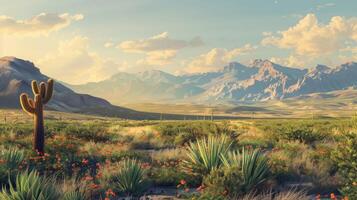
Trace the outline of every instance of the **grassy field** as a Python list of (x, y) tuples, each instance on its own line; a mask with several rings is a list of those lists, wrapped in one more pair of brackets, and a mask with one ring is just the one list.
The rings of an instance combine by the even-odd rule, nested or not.
[[(0, 198), (5, 198), (9, 185), (16, 185), (16, 178), (27, 179), (29, 171), (37, 170), (38, 177), (54, 180), (45, 183), (56, 193), (68, 194), (72, 198), (62, 196), (57, 199), (82, 199), (74, 196), (84, 199), (119, 199), (126, 196), (137, 197), (144, 195), (159, 198), (174, 199), (264, 199), (272, 193), (281, 199), (313, 199), (317, 197), (331, 199), (332, 195), (343, 197), (348, 195), (350, 200), (356, 197), (356, 140), (357, 119), (353, 118), (301, 119), (257, 119), (241, 120), (149, 121), (133, 121), (110, 118), (52, 112), (45, 112), (46, 146), (44, 155), (37, 155), (32, 150), (32, 119), (22, 112), (13, 110), (0, 110), (0, 136), (1, 146), (0, 183), (4, 186)], [(242, 170), (246, 167), (240, 160), (244, 158), (248, 159), (245, 163), (251, 163), (252, 171)]]
[(161, 104), (157, 103), (129, 104), (123, 105), (125, 106), (134, 109), (147, 112), (166, 113), (197, 115), (205, 115), (210, 118), (212, 111), (214, 116), (236, 116), (248, 118), (306, 118), (327, 117), (331, 118), (342, 117), (349, 117), (357, 112), (357, 103), (355, 99), (356, 91), (352, 90), (345, 90), (343, 91), (338, 91), (320, 94), (312, 94), (305, 96), (283, 100), (273, 100), (248, 104), (232, 103), (227, 103), (219, 105), (214, 105), (210, 106), (206, 105), (185, 103), (175, 104)]

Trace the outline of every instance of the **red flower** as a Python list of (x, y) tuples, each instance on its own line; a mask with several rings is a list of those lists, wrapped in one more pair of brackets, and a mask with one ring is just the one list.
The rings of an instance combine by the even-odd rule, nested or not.
[(336, 197), (334, 193), (331, 193), (330, 196), (331, 199), (334, 200), (336, 199)]
[(86, 165), (90, 162), (86, 159), (83, 159), (82, 162), (82, 164)]
[(184, 180), (180, 180), (180, 184), (183, 185), (187, 184), (186, 183), (186, 181)]
[(109, 189), (105, 192), (107, 197), (113, 196), (117, 196), (116, 195), (112, 190), (113, 189)]

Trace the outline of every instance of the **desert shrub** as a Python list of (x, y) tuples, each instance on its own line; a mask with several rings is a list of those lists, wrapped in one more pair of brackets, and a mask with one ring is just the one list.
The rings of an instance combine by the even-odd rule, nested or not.
[(329, 119), (309, 120), (294, 120), (281, 119), (277, 120), (257, 120), (254, 125), (262, 131), (262, 132), (266, 133), (266, 138), (272, 141), (287, 140), (293, 141), (294, 140), (298, 140), (301, 142), (308, 144), (312, 144), (315, 142), (323, 140), (324, 141), (333, 141), (335, 136), (334, 131), (338, 130), (340, 131), (347, 128), (351, 128), (350, 120), (333, 120)]
[(152, 182), (153, 185), (158, 186), (172, 186), (176, 187), (180, 182), (181, 180), (185, 180), (188, 186), (196, 186), (200, 184), (200, 180), (181, 171), (177, 168), (173, 167), (152, 167), (150, 171), (150, 175), (149, 177)]
[(191, 142), (187, 148), (187, 158), (183, 159), (182, 166), (185, 171), (192, 174), (201, 176), (208, 174), (213, 170), (217, 169), (223, 164), (222, 161), (221, 156), (225, 156), (228, 151), (229, 151), (231, 144), (229, 141), (227, 136), (220, 136), (218, 137), (210, 136), (207, 138), (201, 139), (196, 142)]
[(92, 124), (71, 124), (67, 126), (62, 130), (65, 134), (78, 139), (86, 141), (106, 142), (110, 142), (115, 141), (116, 137), (116, 134), (108, 132), (107, 131), (107, 127), (103, 125), (99, 125), (94, 123)]
[(134, 159), (143, 162), (151, 162), (151, 158), (149, 154), (145, 152), (133, 151), (122, 151), (120, 152), (114, 152), (107, 158), (112, 162), (119, 162), (126, 159)]
[(338, 177), (336, 177), (336, 166), (331, 162), (330, 155), (331, 148), (333, 148), (332, 144), (327, 145), (319, 143), (316, 143), (313, 147), (298, 141), (279, 141), (273, 150), (268, 153), (269, 161), (272, 174), (280, 184), (281, 183), (292, 181), (307, 182), (313, 182), (313, 190), (321, 192), (326, 191), (331, 191), (331, 189), (335, 188), (338, 183)]
[(3, 189), (0, 194), (0, 199), (7, 200), (42, 200), (46, 199), (57, 200), (61, 197), (59, 190), (57, 189), (55, 179), (51, 178), (42, 177), (35, 171), (27, 172), (27, 171), (17, 175), (15, 183), (9, 183), (9, 189)]
[(221, 196), (221, 198), (225, 196), (234, 197), (245, 193), (246, 192), (244, 188), (244, 182), (241, 170), (237, 167), (224, 167), (216, 169), (215, 169), (211, 171), (208, 175), (203, 178), (203, 185), (205, 186), (204, 193), (208, 194), (208, 196)]
[(267, 192), (259, 194), (253, 193), (248, 194), (236, 200), (310, 200), (311, 198), (311, 197), (307, 195), (305, 191), (299, 191), (295, 189), (290, 189), (290, 190), (279, 192), (280, 193)]
[(155, 127), (158, 132), (159, 132), (161, 137), (167, 142), (177, 145), (182, 145), (192, 141), (206, 137), (209, 135), (220, 135), (222, 134), (234, 137), (237, 133), (232, 129), (231, 129), (227, 123), (219, 124), (220, 123), (209, 122), (203, 121), (205, 122), (187, 122), (163, 123)]
[(337, 148), (333, 153), (332, 157), (334, 161), (338, 167), (338, 171), (343, 180), (343, 185), (340, 190), (343, 194), (347, 196), (351, 199), (357, 199), (357, 133), (347, 133), (345, 137), (340, 143)]
[(226, 168), (234, 168), (240, 171), (241, 179), (241, 190), (249, 191), (255, 188), (260, 184), (267, 180), (269, 174), (269, 170), (268, 161), (264, 154), (263, 154), (258, 150), (246, 150), (244, 147), (241, 152), (237, 151), (227, 153), (226, 155), (222, 155), (222, 159), (223, 163)]
[(285, 139), (290, 141), (294, 141), (297, 140), (303, 143), (310, 144), (311, 144), (314, 142), (319, 141), (326, 138), (327, 136), (319, 132), (314, 131), (313, 127), (305, 126), (298, 127), (290, 126), (285, 128), (284, 128), (281, 134), (280, 133), (280, 138)]
[(16, 136), (24, 136), (31, 135), (33, 131), (33, 125), (29, 123), (18, 123), (14, 124), (1, 124), (0, 127), (0, 135), (6, 135), (13, 134)]
[(128, 159), (125, 160), (121, 162), (117, 172), (112, 175), (111, 180), (117, 190), (121, 193), (126, 195), (127, 196), (137, 196), (143, 193), (147, 188), (147, 182), (145, 176), (145, 170), (141, 167), (141, 163), (136, 160)]

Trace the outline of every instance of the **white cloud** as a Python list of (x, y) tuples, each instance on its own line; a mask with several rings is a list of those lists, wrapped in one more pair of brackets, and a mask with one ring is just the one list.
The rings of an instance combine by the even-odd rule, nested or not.
[(325, 25), (318, 22), (318, 20), (314, 14), (308, 14), (303, 18), (294, 26), (291, 27), (286, 30), (278, 32), (278, 36), (271, 36), (265, 37), (262, 41), (262, 45), (272, 45), (284, 49), (290, 49), (294, 50), (295, 54), (316, 57), (333, 53), (343, 48), (344, 48), (345, 43), (352, 40), (357, 41), (357, 18), (351, 18), (347, 19), (343, 17), (339, 16), (332, 17), (329, 23)]
[(163, 66), (166, 65), (171, 64), (172, 60), (172, 59), (176, 57), (177, 51), (175, 50), (165, 50), (163, 51), (151, 51), (146, 53), (146, 58), (138, 61), (137, 62), (138, 65), (159, 66)]
[(280, 65), (292, 67), (303, 68), (307, 67), (313, 60), (310, 58), (306, 58), (301, 56), (295, 55), (291, 55), (285, 58), (279, 57), (273, 57), (269, 60), (272, 62), (280, 64)]
[(191, 47), (197, 47), (203, 45), (203, 42), (200, 37), (196, 37), (189, 41), (170, 38), (168, 32), (163, 32), (163, 33), (156, 35), (146, 39), (133, 40), (125, 41), (116, 46), (125, 52), (132, 53), (138, 53), (145, 54), (146, 57), (137, 61), (136, 63), (137, 65), (156, 66), (162, 66), (170, 64), (175, 57), (180, 49)]
[(125, 52), (131, 52), (138, 53), (154, 51), (174, 50), (178, 50), (187, 47), (194, 47), (203, 45), (203, 40), (202, 42), (201, 38), (197, 37), (189, 41), (175, 39), (171, 39), (168, 34), (168, 32), (164, 32), (160, 34), (147, 39), (133, 40), (125, 41), (119, 44), (118, 48), (122, 49)]
[(114, 43), (110, 42), (106, 42), (104, 45), (104, 47), (109, 48), (114, 46)]
[(244, 55), (251, 52), (257, 48), (257, 47), (253, 46), (249, 44), (246, 44), (246, 45), (240, 48), (236, 48), (231, 50), (229, 50), (222, 48), (216, 48), (212, 49), (208, 52), (199, 56), (191, 61), (185, 69), (186, 72), (191, 73), (199, 73), (204, 72), (215, 71), (220, 68), (232, 61), (236, 58), (241, 55)]
[(317, 5), (316, 9), (319, 10), (324, 9), (322, 8), (332, 7), (336, 5), (333, 3), (324, 3), (326, 4)]
[(69, 25), (74, 21), (78, 21), (83, 19), (85, 17), (81, 14), (71, 15), (67, 13), (59, 14), (54, 14), (42, 13), (36, 16), (35, 16), (30, 19), (22, 20), (18, 20), (8, 16), (0, 16), (0, 32), (8, 35), (27, 36), (32, 36), (47, 35), (52, 32), (57, 31)]
[(48, 54), (38, 61), (38, 64), (43, 71), (50, 76), (69, 83), (77, 84), (94, 81), (99, 81), (109, 77), (118, 71), (121, 65), (110, 59), (103, 58), (96, 53), (89, 50), (89, 38), (81, 36), (77, 36), (67, 41), (60, 42), (58, 49), (56, 52)]

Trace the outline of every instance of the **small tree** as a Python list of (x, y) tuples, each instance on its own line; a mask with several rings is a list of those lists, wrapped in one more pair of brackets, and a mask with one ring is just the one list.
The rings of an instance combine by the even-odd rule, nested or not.
[(29, 98), (28, 94), (24, 93), (20, 95), (20, 102), (23, 110), (32, 116), (33, 116), (34, 120), (33, 146), (34, 150), (35, 150), (41, 154), (45, 153), (44, 152), (44, 143), (45, 139), (44, 132), (44, 124), (43, 109), (43, 105), (48, 103), (51, 98), (53, 93), (53, 89), (54, 81), (50, 78), (47, 83), (41, 82), (39, 86), (36, 81), (32, 81), (32, 89), (34, 96), (34, 100)]

